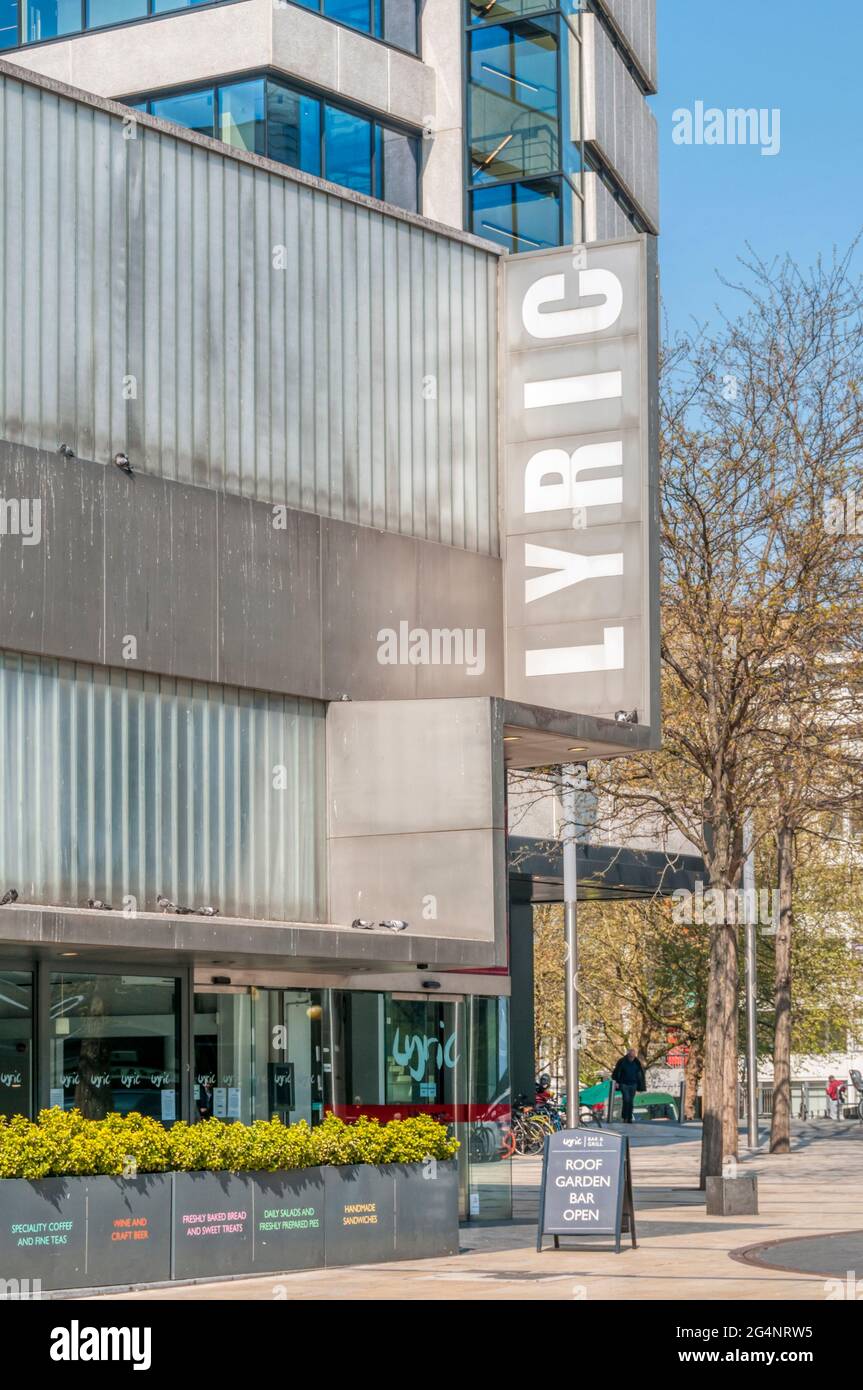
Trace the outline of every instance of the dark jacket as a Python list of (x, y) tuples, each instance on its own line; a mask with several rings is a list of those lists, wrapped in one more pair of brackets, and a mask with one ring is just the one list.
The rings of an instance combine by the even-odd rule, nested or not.
[(635, 1085), (637, 1092), (643, 1092), (647, 1089), (644, 1070), (640, 1061), (637, 1057), (631, 1060), (625, 1055), (617, 1061), (612, 1074), (612, 1078), (616, 1085)]

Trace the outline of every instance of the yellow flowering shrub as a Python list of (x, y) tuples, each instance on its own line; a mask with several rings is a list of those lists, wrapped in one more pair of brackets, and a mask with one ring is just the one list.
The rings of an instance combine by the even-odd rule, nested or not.
[(135, 1112), (125, 1115), (113, 1113), (101, 1120), (86, 1120), (77, 1110), (43, 1109), (34, 1122), (22, 1116), (0, 1117), (0, 1178), (36, 1179), (50, 1176), (102, 1174), (120, 1176), (169, 1171), (273, 1171), (331, 1164), (347, 1165), (419, 1162), (427, 1158), (453, 1159), (459, 1146), (442, 1125), (425, 1114), (381, 1125), (377, 1119), (364, 1116), (350, 1124), (329, 1113), (321, 1124), (312, 1128), (303, 1120), (288, 1126), (276, 1118), (247, 1125), (212, 1118), (192, 1125), (180, 1120), (170, 1128)]

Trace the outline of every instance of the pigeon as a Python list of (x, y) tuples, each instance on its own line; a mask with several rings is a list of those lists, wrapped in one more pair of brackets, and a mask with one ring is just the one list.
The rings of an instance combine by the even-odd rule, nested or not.
[(171, 902), (171, 898), (164, 898), (160, 891), (156, 900), (158, 904), (163, 912), (176, 912), (181, 913), (192, 912), (192, 908), (181, 908), (177, 902)]
[(352, 920), (351, 927), (354, 929), (373, 930), (375, 925), (372, 921), (360, 918)]
[(87, 904), (89, 909), (104, 911), (109, 911), (113, 910), (111, 904), (99, 899), (89, 899)]
[(60, 443), (57, 448), (57, 453), (68, 459), (73, 459), (76, 457), (75, 452), (67, 443)]
[(219, 909), (206, 905), (195, 909), (195, 914), (207, 917), (213, 917), (219, 914)]
[(113, 462), (116, 467), (127, 474), (131, 476), (133, 472), (127, 453), (119, 452), (114, 455)]
[(8, 905), (18, 900), (19, 895), (17, 889), (11, 888), (6, 891), (0, 898), (0, 906)]
[(394, 932), (400, 932), (405, 930), (408, 926), (408, 922), (401, 919), (386, 919), (379, 923), (380, 926)]

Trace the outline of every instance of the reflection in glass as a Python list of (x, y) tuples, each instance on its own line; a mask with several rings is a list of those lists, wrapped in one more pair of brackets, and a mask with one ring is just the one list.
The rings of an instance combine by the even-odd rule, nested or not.
[(550, 173), (559, 167), (560, 141), (558, 78), (558, 43), (556, 22), (499, 25), (474, 31), (468, 35), (470, 72), (469, 103), (471, 178), (473, 182)]
[(30, 972), (0, 971), (0, 1115), (11, 1116), (17, 1114), (32, 1115), (33, 1015), (33, 978)]
[(409, 211), (418, 211), (419, 143), (417, 139), (383, 127), (377, 127), (381, 137), (380, 149), (383, 171), (382, 187), (376, 193), (385, 200)]
[(148, 13), (148, 0), (87, 0), (86, 13), (86, 28), (93, 28), (126, 22), (134, 19), (146, 17)]
[(50, 1105), (78, 1109), (87, 1118), (100, 1119), (113, 1112), (125, 1114), (134, 1111), (169, 1124), (179, 1117), (179, 991), (177, 979), (126, 975), (53, 973), (50, 978), (49, 995), (50, 1039)]
[(525, 252), (561, 244), (560, 179), (550, 179), (528, 184), (500, 184), (476, 190), (471, 194), (472, 230), (479, 235), (500, 243), (512, 252)]
[(328, 105), (325, 110), (325, 158), (324, 177), (331, 181), (365, 194), (372, 194), (372, 163), (371, 122), (352, 113)]
[(235, 148), (262, 155), (266, 152), (265, 136), (264, 81), (260, 79), (225, 86), (219, 89), (219, 138)]
[(371, 21), (369, 0), (323, 0), (323, 12), (326, 17), (337, 21), (365, 33), (371, 32)]
[(0, 0), (0, 50), (17, 46), (19, 41), (18, 36), (18, 15), (19, 11), (18, 0)]
[(175, 122), (200, 134), (211, 136), (215, 134), (214, 123), (215, 98), (213, 88), (152, 100), (150, 107), (151, 114), (166, 120)]
[(81, 0), (25, 0), (24, 35), (24, 42), (29, 43), (82, 31), (82, 11)]
[(267, 153), (270, 158), (317, 176), (321, 175), (321, 104), (319, 100), (290, 90), (272, 81), (267, 81)]

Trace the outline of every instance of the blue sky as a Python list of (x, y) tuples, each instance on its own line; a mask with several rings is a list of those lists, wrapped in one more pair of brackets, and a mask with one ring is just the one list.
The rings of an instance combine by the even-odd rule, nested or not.
[[(661, 182), (661, 256), (663, 301), (671, 330), (715, 318), (715, 303), (731, 310), (738, 299), (717, 281), (716, 270), (733, 279), (747, 240), (765, 258), (788, 251), (798, 262), (809, 264), (820, 252), (829, 256), (835, 243), (844, 249), (863, 226), (863, 168), (861, 128), (863, 5), (859, 0), (677, 0), (659, 0), (659, 95), (650, 101), (659, 122)], [(750, 146), (674, 144), (674, 110), (693, 108), (699, 99), (708, 108), (780, 108), (781, 149), (773, 158)]]

